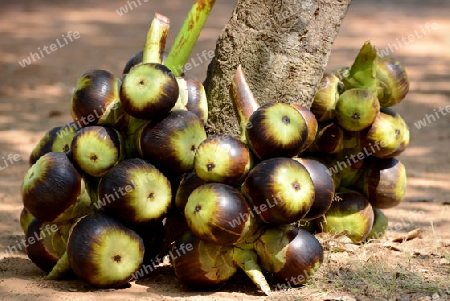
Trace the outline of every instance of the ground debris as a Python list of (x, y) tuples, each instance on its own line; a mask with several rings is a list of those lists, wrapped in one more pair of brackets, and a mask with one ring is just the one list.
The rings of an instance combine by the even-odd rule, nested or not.
[(356, 299), (350, 296), (329, 296), (321, 300), (324, 301), (356, 301), (359, 299)]
[(450, 266), (450, 260), (446, 258), (441, 258), (439, 262), (440, 265), (443, 265)]
[(404, 199), (405, 202), (415, 202), (413, 203), (422, 202), (432, 202), (435, 200), (431, 197), (426, 197), (422, 196), (420, 197), (409, 197)]
[(401, 235), (390, 240), (393, 242), (397, 242), (398, 243), (411, 240), (417, 238), (421, 238), (421, 228), (417, 228), (403, 235)]

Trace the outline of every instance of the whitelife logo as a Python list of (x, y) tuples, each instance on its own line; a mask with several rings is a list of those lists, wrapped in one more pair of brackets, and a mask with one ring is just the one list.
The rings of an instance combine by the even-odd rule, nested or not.
[(56, 43), (53, 43), (49, 46), (45, 45), (42, 50), (39, 46), (38, 48), (38, 52), (30, 52), (30, 55), (26, 58), (21, 61), (18, 62), (22, 68), (24, 68), (29, 65), (33, 62), (35, 62), (45, 56), (44, 52), (48, 55), (57, 50), (80, 38), (80, 36), (79, 32), (75, 31), (76, 32), (69, 31), (66, 37), (63, 33), (62, 38), (64, 42), (63, 44), (58, 37), (56, 40)]
[(149, 181), (153, 181), (154, 180), (156, 176), (152, 173), (153, 174), (149, 174), (144, 178), (140, 178), (138, 182), (133, 181), (129, 184), (124, 187), (113, 188), (113, 193), (115, 194), (106, 194), (101, 197), (98, 201), (93, 204), (97, 208), (95, 209), (100, 209), (103, 205), (103, 207), (119, 199), (129, 193), (133, 191), (138, 187), (140, 187), (148, 184)]
[(18, 154), (14, 154), (10, 153), (5, 160), (5, 157), (2, 157), (3, 162), (0, 162), (0, 171), (3, 170), (12, 165), (16, 162), (20, 161), (21, 159), (20, 155)]
[[(384, 147), (388, 144), (384, 142), (386, 141), (375, 141), (374, 145), (373, 146), (370, 142), (368, 147), (372, 148), (370, 152), (365, 146), (362, 151), (358, 152), (356, 155), (352, 154), (351, 154), (349, 158), (346, 154), (345, 159), (345, 161), (340, 161), (331, 167), (327, 169), (327, 173), (331, 176), (347, 168), (352, 165), (352, 162), (357, 163), (362, 160), (373, 155), (376, 151), (380, 151), (381, 147)], [(374, 148), (375, 146), (376, 150)]]
[(425, 36), (433, 30), (437, 30), (439, 27), (437, 23), (433, 22), (434, 23), (426, 23), (424, 27), (420, 24), (420, 33), (416, 28), (413, 33), (409, 34), (407, 37), (403, 36), (402, 37), (400, 41), (398, 37), (396, 40), (397, 42), (393, 44), (389, 43), (387, 47), (379, 50), (378, 52), (378, 56), (381, 57), (388, 56), (389, 54), (399, 50), (399, 48), (403, 48), (403, 46), (407, 47), (410, 43), (420, 39)]
[[(119, 16), (122, 16), (135, 8), (137, 8), (142, 5), (141, 0), (138, 0), (134, 1), (127, 1), (127, 5), (125, 5), (116, 10), (116, 11)], [(142, 0), (142, 2), (146, 3), (150, 0)]]
[[(137, 280), (148, 274), (156, 269), (159, 264), (163, 263), (163, 259), (162, 259), (157, 256), (156, 258), (151, 260), (150, 265), (142, 265), (141, 269), (140, 269), (134, 273), (132, 275), (133, 280)], [(190, 243), (185, 244), (183, 243), (179, 246), (175, 246), (173, 250), (169, 251), (167, 256), (172, 260), (170, 261), (172, 261), (185, 254), (194, 250), (193, 245)]]
[[(442, 116), (446, 116), (449, 112), (450, 114), (450, 105), (447, 105), (445, 108), (441, 107), (438, 109), (434, 109), (434, 115), (432, 114), (425, 114), (425, 116), (423, 119), (419, 120), (416, 122), (414, 124), (417, 129), (421, 129), (421, 128), (426, 126), (431, 123), (434, 122)], [(444, 111), (445, 109), (445, 113)]]
[[(250, 211), (250, 216), (255, 217), (255, 213), (259, 215), (260, 214), (268, 210), (273, 207), (277, 206), (279, 203), (278, 199), (272, 195), (273, 200), (273, 204), (269, 199), (266, 199), (266, 204), (262, 204), (259, 206), (254, 206)], [(229, 225), (233, 228), (234, 228), (246, 222), (249, 217), (249, 214), (245, 213), (240, 213), (238, 218), (233, 219), (232, 221), (228, 221)]]
[[(70, 132), (70, 128), (71, 128), (76, 131), (86, 126), (87, 126), (93, 122), (97, 119), (100, 119), (106, 111), (106, 107), (105, 109), (102, 108), (99, 114), (95, 108), (93, 111), (93, 113), (86, 116), (82, 116), (81, 119), (77, 119), (73, 122), (66, 124), (61, 130), (57, 132), (57, 135), (61, 138), (69, 134)], [(118, 104), (118, 102), (111, 107), (111, 111), (115, 110), (117, 108)]]
[(33, 236), (28, 237), (27, 240), (23, 239), (19, 242), (18, 240), (16, 246), (9, 246), (7, 250), (1, 253), (0, 254), (0, 258), (5, 257), (14, 253), (16, 253), (23, 250), (22, 245), (25, 249), (26, 248), (43, 239), (48, 236), (51, 236), (54, 232), (58, 231), (58, 227), (54, 224), (50, 225), (51, 224), (46, 224), (44, 228), (43, 230), (42, 228), (40, 235), (38, 234), (40, 233), (35, 232)]

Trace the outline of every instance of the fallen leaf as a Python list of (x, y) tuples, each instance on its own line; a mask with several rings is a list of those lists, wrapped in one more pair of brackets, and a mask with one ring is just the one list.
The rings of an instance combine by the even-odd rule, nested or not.
[(402, 252), (403, 250), (392, 244), (388, 242), (387, 242), (383, 244), (382, 247), (395, 251), (397, 251)]
[(420, 238), (421, 236), (421, 228), (417, 228), (413, 230), (404, 235), (399, 236), (390, 240), (393, 242), (402, 242), (411, 240), (416, 238)]

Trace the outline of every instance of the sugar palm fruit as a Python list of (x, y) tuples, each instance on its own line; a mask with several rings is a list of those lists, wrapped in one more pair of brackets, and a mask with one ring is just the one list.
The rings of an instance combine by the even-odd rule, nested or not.
[(407, 181), (407, 177), (404, 164), (395, 158), (382, 159), (374, 157), (370, 157), (365, 162), (363, 175), (357, 180), (356, 185), (358, 188), (368, 199), (372, 206), (381, 209), (387, 209), (397, 206), (403, 199), (406, 193)]
[(357, 88), (347, 90), (341, 94), (337, 102), (335, 113), (340, 126), (346, 130), (355, 132), (360, 131), (370, 126), (374, 121), (380, 110), (380, 105), (375, 94), (365, 89)]
[(314, 201), (315, 191), (313, 182), (307, 169), (300, 163), (293, 159), (279, 157), (262, 161), (251, 170), (241, 186), (241, 190), (244, 195), (251, 204), (261, 220), (266, 223), (284, 224), (298, 221), (308, 213)]
[(287, 104), (281, 103), (269, 103), (260, 107), (250, 116), (246, 130), (246, 135), (250, 148), (257, 157), (262, 160), (275, 157), (295, 157), (303, 147), (307, 140), (308, 134), (307, 122), (295, 108)]
[(114, 125), (120, 118), (124, 114), (119, 96), (119, 90), (122, 83), (121, 79), (110, 72), (105, 70), (99, 70), (95, 69), (84, 72), (77, 80), (75, 90), (72, 96), (70, 107), (72, 117), (79, 127), (91, 125)]
[(393, 57), (386, 56), (378, 59), (376, 67), (377, 89), (377, 95), (381, 106), (390, 107), (395, 105), (401, 102), (409, 91), (409, 78), (405, 69), (402, 63)]
[[(402, 146), (407, 145), (409, 130), (399, 114), (392, 109), (382, 107), (379, 113), (372, 124), (367, 128), (359, 132), (360, 146), (370, 152), (372, 156), (383, 158), (391, 156), (395, 152), (401, 150)], [(405, 135), (407, 136), (405, 140)]]
[(372, 207), (367, 198), (357, 191), (346, 189), (335, 194), (335, 198), (330, 208), (324, 216), (324, 217), (318, 220), (318, 221), (323, 232), (334, 234), (346, 235), (355, 243), (361, 243), (367, 238), (372, 228), (374, 219), (374, 215)]
[(311, 105), (311, 111), (315, 116), (319, 122), (329, 121), (335, 118), (335, 109), (337, 101), (339, 97), (340, 91), (343, 87), (343, 85), (339, 78), (335, 74), (330, 73), (324, 74), (320, 82), (317, 90), (315, 94), (314, 99)]
[(298, 286), (307, 282), (310, 278), (320, 267), (323, 261), (324, 255), (323, 249), (320, 243), (315, 236), (304, 230), (295, 227), (291, 225), (283, 225), (285, 226), (270, 227), (266, 230), (263, 233), (254, 244), (263, 269), (273, 273), (276, 278), (283, 283), (288, 283), (292, 286)]

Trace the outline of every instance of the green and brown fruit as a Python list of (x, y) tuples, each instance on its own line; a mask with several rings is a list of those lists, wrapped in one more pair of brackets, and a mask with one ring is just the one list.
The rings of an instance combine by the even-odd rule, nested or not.
[(174, 256), (172, 263), (177, 277), (180, 281), (192, 287), (203, 290), (208, 289), (213, 289), (226, 281), (236, 273), (237, 269), (233, 262), (233, 247), (208, 242), (203, 240), (194, 235), (189, 229), (179, 238), (176, 241), (173, 248), (175, 250), (182, 250), (178, 256)]
[(311, 152), (325, 153), (332, 154), (337, 153), (343, 150), (344, 146), (344, 130), (335, 122), (319, 124), (318, 130), (315, 139), (312, 143), (308, 150)]
[(211, 136), (201, 142), (197, 149), (194, 162), (194, 168), (198, 177), (207, 182), (216, 182), (233, 185), (240, 185), (252, 166), (252, 161), (251, 154), (247, 146), (239, 140), (229, 135), (218, 135), (216, 136)]
[(303, 147), (307, 140), (308, 136), (308, 129), (306, 120), (302, 116), (295, 108), (290, 105), (282, 103), (269, 103), (259, 107), (250, 117), (246, 129), (246, 136), (248, 144), (255, 155), (262, 160), (275, 157), (293, 157), (297, 155)]
[(23, 180), (21, 187), (21, 193), (24, 206), (33, 216), (45, 222), (69, 220), (74, 217), (73, 214), (80, 213), (89, 211), (90, 200), (85, 188), (85, 184), (80, 174), (70, 161), (66, 154), (61, 152), (50, 152), (41, 157), (27, 172)]
[(402, 63), (393, 57), (386, 56), (378, 58), (376, 67), (377, 89), (377, 95), (381, 106), (390, 107), (395, 105), (401, 102), (409, 91), (409, 78), (405, 69)]
[(21, 212), (19, 217), (20, 225), (25, 235), (27, 232), (27, 230), (30, 224), (33, 220), (35, 218), (26, 208), (22, 208)]
[(178, 77), (177, 80), (179, 87), (179, 96), (176, 103), (172, 109), (173, 110), (187, 110), (192, 112), (198, 116), (205, 126), (208, 119), (208, 106), (206, 94), (204, 87), (202, 83), (192, 78), (184, 77)]
[(90, 70), (83, 73), (77, 80), (76, 87), (71, 99), (70, 108), (71, 115), (74, 121), (81, 127), (92, 125), (114, 125), (119, 118), (124, 114), (119, 97), (119, 91), (122, 83), (120, 79), (108, 71), (104, 70)]
[(138, 225), (161, 219), (168, 211), (171, 204), (172, 192), (170, 183), (166, 176), (162, 173), (154, 166), (146, 161), (138, 158), (134, 158), (124, 160), (112, 168), (102, 177), (98, 186), (98, 201), (93, 205), (98, 208), (104, 208), (107, 213), (125, 223), (133, 225)]
[(324, 74), (320, 82), (317, 90), (315, 94), (314, 99), (311, 105), (311, 111), (315, 116), (318, 122), (323, 122), (333, 120), (335, 117), (335, 108), (340, 94), (343, 88), (343, 85), (339, 78), (334, 73), (328, 73)]
[(92, 285), (100, 288), (111, 287), (120, 287), (132, 280), (134, 274), (140, 267), (143, 261), (144, 251), (144, 246), (141, 237), (131, 230), (113, 218), (101, 213), (97, 213), (83, 217), (77, 221), (70, 234), (67, 246), (67, 253), (70, 266), (76, 275), (81, 279)]
[(38, 267), (47, 273), (51, 271), (55, 265), (62, 254), (56, 250), (53, 246), (52, 241), (52, 237), (55, 233), (57, 229), (56, 224), (51, 224), (45, 223), (38, 219), (34, 218), (29, 225), (25, 234), (25, 240), (28, 245), (26, 249), (29, 259)]
[(374, 212), (374, 220), (373, 224), (372, 229), (367, 237), (367, 239), (378, 239), (384, 236), (385, 233), (388, 228), (388, 219), (384, 213), (383, 212), (383, 211), (375, 207), (372, 207)]
[(319, 269), (323, 262), (324, 254), (322, 246), (315, 236), (304, 230), (295, 227), (290, 225), (275, 227), (270, 227), (266, 230), (263, 233), (254, 244), (257, 253), (263, 269), (273, 273), (278, 280), (283, 283), (287, 283), (291, 286), (298, 286), (306, 283), (315, 272)]
[(183, 174), (182, 176), (175, 195), (175, 204), (179, 212), (184, 215), (184, 210), (189, 197), (192, 192), (198, 187), (202, 185), (207, 183), (207, 182), (198, 177), (194, 169), (193, 171)]
[(166, 66), (158, 63), (146, 63), (134, 66), (125, 77), (120, 88), (120, 98), (124, 111), (135, 118), (150, 120), (159, 119), (169, 113), (177, 101), (179, 94), (179, 87), (176, 78)]
[(356, 187), (364, 194), (372, 205), (373, 206), (380, 209), (386, 209), (394, 207), (400, 204), (404, 198), (406, 192), (407, 180), (406, 170), (404, 164), (395, 158), (382, 159), (374, 157), (370, 157), (365, 162), (363, 175), (358, 180), (356, 183)]
[(302, 116), (306, 122), (307, 126), (307, 138), (300, 151), (301, 152), (305, 151), (313, 142), (315, 139), (318, 129), (318, 123), (316, 118), (314, 114), (308, 109), (298, 104), (291, 104), (292, 106), (298, 110), (298, 111)]
[(143, 57), (143, 50), (140, 50), (130, 57), (126, 63), (122, 72), (122, 76), (125, 77), (125, 75), (129, 73), (132, 68), (137, 65), (142, 63)]
[(315, 192), (313, 182), (307, 169), (301, 164), (295, 160), (290, 158), (274, 158), (265, 160), (255, 166), (249, 173), (241, 187), (241, 191), (252, 205), (257, 214), (263, 222), (267, 223), (284, 224), (295, 222), (304, 217), (310, 209), (314, 201)]
[(410, 133), (409, 128), (402, 116), (397, 113), (396, 114), (397, 118), (400, 124), (400, 129), (402, 130), (403, 128), (403, 135), (398, 148), (393, 152), (387, 155), (382, 156), (385, 158), (393, 158), (399, 155), (406, 150), (407, 146), (409, 145), (410, 139)]
[(366, 148), (373, 156), (381, 158), (388, 157), (392, 155), (395, 152), (401, 151), (402, 147), (406, 147), (409, 141), (409, 129), (401, 116), (391, 108), (386, 108), (382, 107), (379, 113), (372, 124), (372, 125), (360, 132), (359, 131), (361, 148)]
[(206, 139), (207, 137), (203, 124), (197, 115), (189, 111), (177, 110), (172, 112), (165, 118), (156, 124), (148, 123), (142, 130), (138, 142), (138, 149), (141, 156), (142, 156), (162, 171), (171, 174), (180, 174), (191, 171), (194, 166), (194, 160), (197, 149), (200, 143)]
[(329, 171), (325, 165), (316, 160), (304, 158), (293, 158), (300, 163), (305, 167), (309, 174), (313, 183), (314, 187), (314, 200), (311, 207), (306, 215), (302, 217), (302, 220), (311, 220), (319, 217), (326, 213), (330, 207), (334, 196), (335, 188), (333, 177), (329, 173)]
[(53, 128), (46, 133), (41, 139), (31, 152), (29, 160), (30, 166), (34, 164), (40, 157), (47, 153), (52, 152), (68, 152), (73, 138), (79, 129), (79, 126), (74, 122), (67, 124), (63, 126), (58, 126)]
[(194, 234), (200, 238), (207, 241), (219, 244), (226, 245), (236, 244), (244, 240), (255, 232), (258, 226), (252, 210), (242, 194), (237, 190), (231, 186), (219, 183), (210, 183), (197, 187), (189, 196), (188, 201), (185, 207), (184, 214), (188, 225)]
[(123, 151), (123, 142), (120, 134), (114, 129), (110, 127), (96, 126), (88, 126), (79, 130), (73, 138), (70, 149), (70, 155), (74, 162), (81, 170), (90, 175), (96, 177), (100, 177), (106, 173), (110, 169), (124, 156)]
[(363, 195), (356, 191), (346, 189), (335, 194), (334, 200), (330, 208), (324, 216), (324, 217), (318, 220), (318, 221), (323, 232), (339, 235), (346, 235), (355, 243), (360, 243), (364, 241), (371, 231), (374, 219), (374, 215), (372, 207), (368, 201)]
[(337, 102), (335, 112), (339, 125), (347, 131), (355, 132), (360, 131), (370, 126), (374, 121), (377, 115), (380, 111), (380, 105), (375, 94), (366, 89), (354, 88), (345, 91), (340, 96)]

